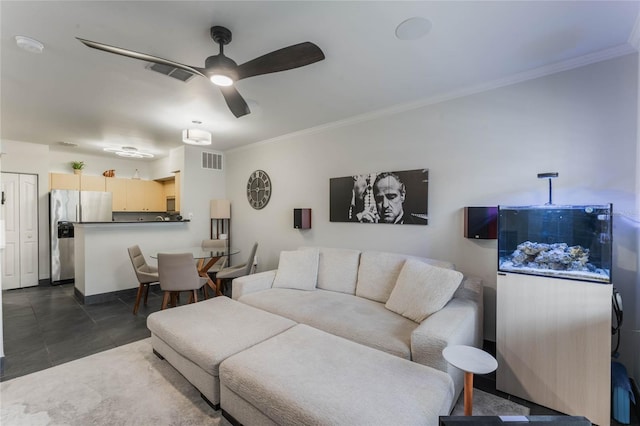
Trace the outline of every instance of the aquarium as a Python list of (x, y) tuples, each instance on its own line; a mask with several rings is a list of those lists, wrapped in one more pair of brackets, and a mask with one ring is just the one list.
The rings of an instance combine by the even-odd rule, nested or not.
[(498, 206), (498, 271), (537, 275), (603, 283), (611, 283), (612, 246), (612, 205), (602, 205), (560, 206), (553, 205), (535, 206)]

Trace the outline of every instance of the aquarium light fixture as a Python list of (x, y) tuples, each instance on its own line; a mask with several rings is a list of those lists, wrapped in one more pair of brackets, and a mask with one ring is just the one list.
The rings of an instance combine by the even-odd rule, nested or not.
[(539, 179), (548, 178), (549, 191), (549, 195), (548, 202), (546, 205), (552, 205), (552, 179), (558, 177), (560, 173), (556, 172), (548, 172), (544, 173), (538, 173), (537, 176)]

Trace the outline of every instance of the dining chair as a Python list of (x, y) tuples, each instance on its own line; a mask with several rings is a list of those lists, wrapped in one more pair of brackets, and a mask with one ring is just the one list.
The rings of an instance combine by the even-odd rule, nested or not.
[(249, 256), (246, 262), (242, 264), (225, 268), (220, 271), (216, 274), (216, 281), (217, 293), (221, 293), (224, 294), (222, 286), (223, 284), (223, 279), (225, 283), (226, 282), (242, 276), (248, 275), (252, 272), (252, 268), (254, 263), (254, 259), (258, 248), (258, 242), (254, 243), (254, 244)]
[(138, 281), (139, 281), (139, 286), (133, 311), (135, 316), (138, 312), (140, 301), (144, 291), (144, 304), (147, 305), (148, 294), (149, 290), (149, 285), (155, 283), (159, 282), (158, 268), (147, 264), (145, 259), (138, 245), (136, 245), (128, 248), (128, 253)]
[(161, 310), (166, 309), (170, 301), (174, 308), (177, 304), (177, 295), (181, 292), (188, 291), (190, 295), (188, 303), (197, 302), (198, 300), (197, 291), (207, 283), (207, 279), (199, 276), (192, 253), (180, 253), (176, 254), (164, 253), (158, 253), (158, 268), (160, 288), (164, 292)]

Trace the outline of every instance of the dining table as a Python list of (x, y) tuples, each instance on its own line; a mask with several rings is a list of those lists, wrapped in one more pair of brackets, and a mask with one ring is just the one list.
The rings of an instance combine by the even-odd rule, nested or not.
[(200, 277), (206, 278), (208, 286), (214, 291), (215, 296), (220, 296), (222, 294), (208, 274), (209, 269), (221, 258), (225, 256), (229, 256), (240, 253), (240, 249), (234, 248), (233, 247), (225, 249), (213, 248), (204, 248), (200, 246), (191, 246), (193, 247), (188, 247), (172, 249), (166, 249), (156, 252), (149, 257), (157, 259), (159, 253), (167, 253), (171, 254), (186, 253), (191, 253), (197, 262), (195, 266)]

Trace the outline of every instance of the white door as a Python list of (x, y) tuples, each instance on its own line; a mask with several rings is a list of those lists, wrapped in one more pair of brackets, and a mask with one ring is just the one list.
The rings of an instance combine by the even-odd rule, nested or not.
[(2, 251), (2, 289), (9, 289), (33, 286), (38, 285), (38, 225), (37, 202), (37, 176), (33, 175), (9, 173), (2, 173), (0, 187), (4, 194), (4, 198), (2, 206), (2, 213), (5, 225), (5, 247)]
[(2, 173), (0, 187), (4, 197), (2, 207), (5, 224), (5, 247), (2, 253), (2, 288), (7, 289), (20, 288), (20, 258), (19, 235), (19, 174)]

